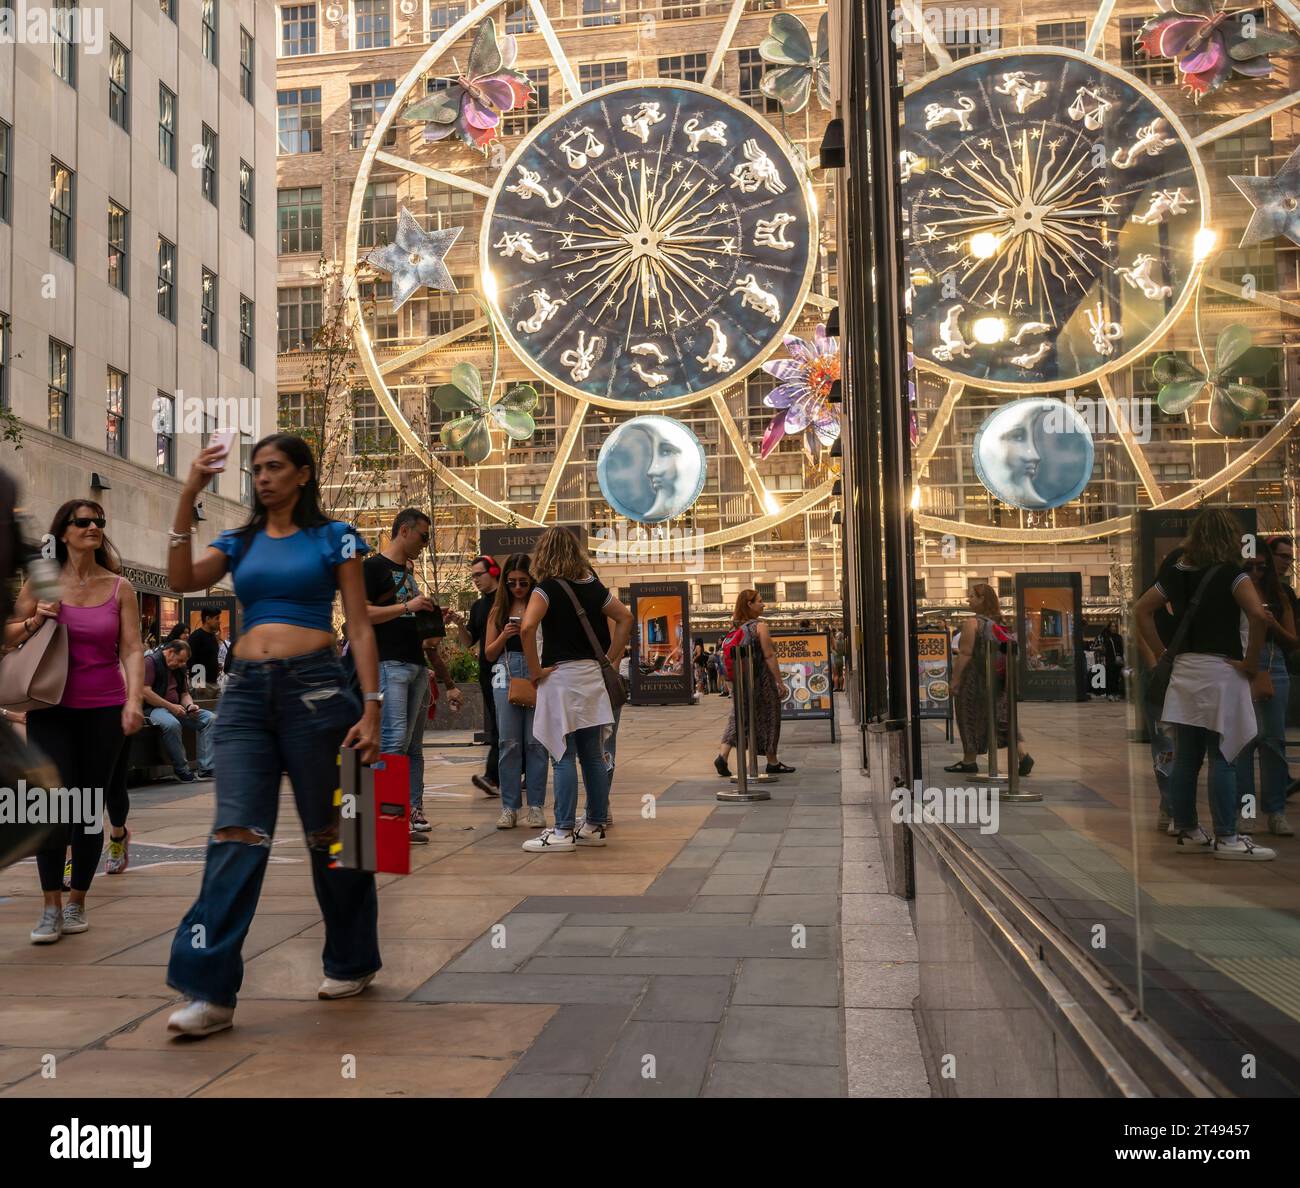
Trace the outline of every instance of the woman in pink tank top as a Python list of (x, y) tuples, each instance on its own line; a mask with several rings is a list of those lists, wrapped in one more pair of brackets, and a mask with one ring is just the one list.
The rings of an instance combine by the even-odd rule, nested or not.
[[(5, 626), (5, 646), (16, 648), (37, 632), (45, 619), (55, 619), (67, 629), (68, 673), (61, 704), (27, 714), (28, 739), (54, 762), (65, 787), (80, 790), (77, 796), (51, 799), (77, 819), (61, 821), (36, 857), (45, 910), (30, 940), (43, 944), (58, 941), (62, 935), (87, 931), (85, 900), (103, 849), (102, 804), (107, 797), (115, 847), (125, 852), (125, 740), (142, 726), (143, 651), (136, 600), (131, 584), (120, 576), (120, 561), (104, 533), (105, 517), (100, 504), (76, 499), (61, 506), (49, 530), (61, 568), (61, 598), (53, 602), (39, 600), (28, 581), (17, 599), (14, 618)], [(64, 854), (70, 845), (72, 853), (71, 890), (66, 908), (62, 902)]]

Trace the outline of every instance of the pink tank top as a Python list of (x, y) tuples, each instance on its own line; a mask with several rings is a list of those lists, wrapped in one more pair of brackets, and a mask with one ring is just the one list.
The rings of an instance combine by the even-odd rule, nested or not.
[(62, 602), (58, 621), (66, 626), (68, 639), (68, 675), (61, 705), (70, 708), (92, 708), (123, 705), (126, 700), (126, 687), (119, 656), (120, 616), (118, 597), (121, 581), (119, 576), (108, 601), (92, 607), (76, 607)]

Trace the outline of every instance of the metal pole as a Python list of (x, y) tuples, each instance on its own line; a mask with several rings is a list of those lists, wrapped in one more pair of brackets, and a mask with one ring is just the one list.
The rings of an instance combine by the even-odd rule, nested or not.
[(988, 779), (993, 780), (998, 778), (998, 732), (996, 659), (992, 640), (987, 640), (985, 650), (985, 671), (988, 730), (987, 750), (988, 758)]
[(732, 802), (750, 802), (770, 799), (770, 793), (762, 786), (750, 787), (758, 773), (746, 771), (750, 761), (750, 751), (754, 748), (753, 727), (753, 706), (752, 661), (748, 647), (738, 646), (735, 650), (736, 662), (732, 693), (736, 716), (736, 744), (737, 774), (730, 778), (738, 787), (718, 792), (715, 799)]
[(1018, 645), (1012, 645), (1008, 655), (1007, 673), (1008, 727), (1008, 788), (999, 798), (1004, 801), (1023, 803), (1041, 802), (1043, 798), (1041, 793), (1021, 791), (1019, 784), (1018, 703)]
[(757, 741), (757, 697), (756, 688), (758, 668), (763, 662), (759, 645), (755, 640), (749, 647), (749, 659), (746, 669), (746, 673), (748, 685), (747, 700), (749, 719), (749, 738), (751, 767), (750, 780), (761, 783), (776, 782), (776, 778), (765, 772), (759, 765)]

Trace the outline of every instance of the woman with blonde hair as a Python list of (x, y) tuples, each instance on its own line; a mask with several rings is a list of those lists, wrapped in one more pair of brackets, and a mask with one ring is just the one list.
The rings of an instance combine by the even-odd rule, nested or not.
[[(996, 591), (985, 582), (971, 586), (967, 601), (973, 615), (960, 629), (960, 645), (956, 659), (951, 688), (963, 750), (962, 760), (943, 768), (948, 772), (971, 774), (978, 772), (977, 757), (989, 750), (988, 709), (990, 697), (996, 698), (997, 744), (999, 748), (1008, 747), (1008, 711), (1005, 668), (1012, 658), (1002, 647), (1012, 638), (1004, 626), (1004, 618)], [(991, 649), (995, 654), (996, 690), (989, 690), (987, 678), (987, 655)], [(1029, 752), (1021, 751), (1018, 767), (1020, 776), (1027, 776), (1035, 763)], [(1022, 741), (1018, 732), (1017, 743)]]
[[(1237, 827), (1238, 783), (1234, 762), (1258, 730), (1253, 702), (1274, 693), (1268, 671), (1260, 668), (1260, 656), (1268, 629), (1274, 624), (1248, 572), (1242, 568), (1243, 535), (1236, 517), (1222, 508), (1205, 508), (1192, 520), (1186, 540), (1161, 563), (1155, 584), (1140, 597), (1134, 609), (1142, 639), (1158, 664), (1168, 651), (1156, 627), (1156, 614), (1170, 603), (1176, 625), (1168, 646), (1175, 654), (1159, 720), (1171, 724), (1174, 734), (1174, 763), (1169, 779), (1169, 798), (1177, 834), (1176, 848), (1179, 853), (1211, 854), (1218, 859), (1265, 860), (1276, 858), (1275, 851), (1257, 845)], [(1199, 773), (1208, 752), (1210, 764), (1209, 793), (1215, 837), (1211, 837), (1198, 824), (1196, 798)], [(1242, 615), (1248, 625), (1243, 646)]]
[[(533, 587), (521, 624), (523, 653), (537, 690), (532, 733), (551, 756), (554, 773), (554, 826), (522, 845), (529, 852), (567, 852), (579, 846), (605, 846), (611, 770), (601, 743), (602, 728), (617, 721), (606, 686), (602, 668), (617, 665), (630, 636), (632, 620), (629, 610), (600, 582), (580, 541), (563, 527), (547, 529), (535, 547), (532, 562)], [(587, 798), (585, 820), (577, 824), (577, 767), (580, 763)], [(543, 630), (542, 655), (538, 653), (537, 632)]]
[[(753, 691), (755, 700), (754, 715), (757, 751), (766, 755), (768, 774), (791, 773), (797, 770), (781, 762), (778, 754), (781, 726), (780, 708), (788, 693), (777, 661), (769, 626), (760, 619), (766, 606), (761, 596), (755, 589), (746, 589), (739, 594), (733, 615), (733, 624), (746, 629), (741, 644), (757, 645), (761, 660), (755, 675)], [(722, 737), (719, 754), (715, 759), (715, 768), (720, 776), (727, 777), (731, 775), (728, 763), (731, 751), (737, 742), (737, 700), (733, 698), (731, 715)]]

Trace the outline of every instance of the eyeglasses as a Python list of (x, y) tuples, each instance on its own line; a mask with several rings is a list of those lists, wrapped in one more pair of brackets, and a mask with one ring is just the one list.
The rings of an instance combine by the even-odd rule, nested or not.
[(106, 519), (102, 517), (75, 517), (71, 520), (71, 524), (80, 529), (85, 529), (93, 526), (101, 530), (106, 526)]
[(476, 580), (482, 578), (488, 577), (488, 573), (485, 569), (484, 571), (472, 571), (471, 574), (472, 579)]
[(508, 579), (507, 585), (511, 587), (518, 587), (527, 588), (532, 584), (530, 579)]

